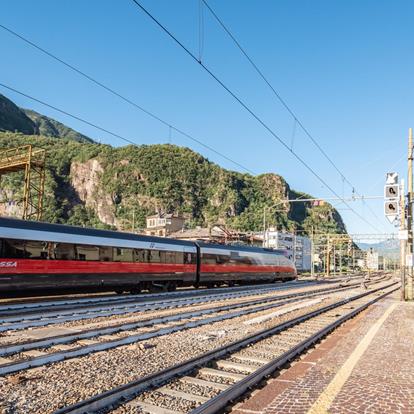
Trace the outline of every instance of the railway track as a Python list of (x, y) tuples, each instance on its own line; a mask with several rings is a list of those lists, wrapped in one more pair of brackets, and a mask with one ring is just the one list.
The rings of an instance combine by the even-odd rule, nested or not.
[[(88, 319), (99, 318), (110, 316), (123, 315), (128, 313), (141, 312), (165, 309), (170, 307), (174, 308), (202, 303), (207, 303), (222, 300), (246, 297), (280, 291), (286, 288), (272, 284), (253, 289), (246, 289), (233, 291), (231, 287), (221, 294), (214, 289), (209, 289), (209, 294), (176, 295), (172, 296), (170, 295), (151, 301), (143, 301), (139, 298), (124, 300), (120, 300), (106, 304), (82, 306), (74, 305), (59, 310), (51, 309), (41, 309), (34, 312), (8, 311), (2, 315), (0, 306), (0, 332), (38, 327)], [(313, 284), (307, 285), (295, 284), (287, 287), (290, 289), (312, 286)]]
[(268, 375), (280, 368), (341, 324), (374, 303), (398, 289), (398, 282), (393, 282), (351, 297), (337, 301), (273, 327), (266, 329), (204, 354), (145, 377), (96, 395), (91, 398), (57, 410), (54, 414), (74, 414), (98, 412), (103, 413), (115, 410), (122, 405), (122, 412), (139, 412), (159, 414), (176, 414), (180, 413), (205, 414), (215, 413), (222, 409), (231, 401), (237, 398)]
[[(41, 339), (27, 341), (5, 345), (0, 348), (0, 375), (4, 375), (43, 365), (86, 355), (95, 352), (103, 351), (176, 332), (242, 316), (260, 312), (290, 304), (301, 302), (305, 299), (322, 296), (355, 288), (355, 284), (343, 287), (334, 287), (257, 299), (244, 302), (198, 310), (191, 310), (177, 314), (137, 321), (117, 324), (112, 326), (94, 329), (88, 329), (74, 333), (61, 334)], [(153, 327), (153, 330), (138, 333), (137, 329)]]
[[(107, 305), (102, 305), (83, 308), (78, 306), (56, 311), (55, 310), (45, 309), (35, 312), (27, 314), (24, 312), (11, 313), (1, 316), (1, 306), (0, 309), (0, 333), (9, 331), (53, 325), (96, 318), (101, 318), (140, 312), (144, 312), (171, 308), (175, 308), (204, 303), (210, 303), (214, 301), (245, 297), (276, 292), (284, 289), (283, 287), (272, 285), (266, 285), (266, 287), (244, 290), (238, 290), (235, 292), (230, 289), (222, 293), (217, 293), (214, 289), (210, 291), (210, 295), (199, 295), (171, 297), (170, 296), (152, 301), (145, 302), (132, 300), (127, 302), (121, 301)], [(288, 289), (303, 288), (314, 285), (290, 284)], [(352, 286), (358, 286), (360, 283), (353, 283)]]
[[(74, 307), (93, 307), (97, 305), (110, 305), (114, 303), (120, 303), (143, 302), (157, 300), (165, 300), (169, 299), (211, 295), (213, 293), (217, 294), (230, 292), (231, 293), (253, 290), (271, 289), (282, 290), (290, 286), (294, 287), (302, 285), (306, 286), (321, 283), (313, 281), (302, 281), (296, 280), (282, 283), (278, 285), (273, 284), (250, 285), (231, 287), (216, 288), (196, 289), (188, 289), (180, 291), (171, 292), (149, 293), (124, 296), (122, 295), (109, 295), (102, 297), (90, 297), (70, 299), (46, 300), (31, 302), (0, 304), (0, 316), (12, 315), (17, 312), (22, 315), (26, 313), (28, 314), (40, 311), (44, 312), (71, 309)], [(325, 280), (324, 283), (329, 283)]]

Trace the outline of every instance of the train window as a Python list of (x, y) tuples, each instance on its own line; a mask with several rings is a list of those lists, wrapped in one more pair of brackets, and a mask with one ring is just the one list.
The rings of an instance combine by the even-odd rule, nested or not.
[(202, 262), (206, 264), (225, 264), (230, 262), (230, 257), (229, 255), (221, 254), (208, 254), (204, 253), (202, 256)]
[(225, 264), (230, 262), (230, 256), (222, 254), (223, 255), (216, 255), (216, 260), (217, 264)]
[(35, 259), (46, 259), (48, 256), (47, 242), (35, 241), (26, 241), (25, 244), (25, 256), (26, 258)]
[(189, 253), (184, 253), (183, 256), (183, 260), (184, 264), (191, 264), (196, 263), (196, 255)]
[(184, 262), (184, 253), (182, 252), (176, 252), (175, 255), (176, 259), (175, 263), (179, 264), (183, 264)]
[(148, 250), (147, 254), (148, 260), (148, 262), (153, 263), (165, 263), (165, 252), (163, 252), (156, 250)]
[(113, 260), (119, 262), (132, 262), (133, 260), (133, 251), (132, 249), (122, 248), (114, 248), (114, 251)]
[(3, 253), (3, 257), (8, 258), (23, 258), (25, 257), (24, 250), (24, 241), (11, 239), (4, 239)]
[(171, 251), (167, 251), (166, 253), (165, 251), (165, 263), (176, 263), (176, 253)]
[(75, 247), (73, 244), (61, 243), (55, 243), (54, 246), (53, 253), (54, 253), (52, 257), (57, 260), (75, 260), (76, 258), (76, 254)]
[(76, 247), (78, 260), (94, 261), (98, 261), (99, 259), (99, 247), (95, 246), (83, 245), (77, 245)]
[(146, 258), (146, 250), (144, 249), (134, 249), (134, 258), (135, 262), (139, 262), (143, 263), (147, 261)]
[(102, 261), (112, 261), (113, 259), (113, 247), (101, 246), (99, 248), (99, 260)]

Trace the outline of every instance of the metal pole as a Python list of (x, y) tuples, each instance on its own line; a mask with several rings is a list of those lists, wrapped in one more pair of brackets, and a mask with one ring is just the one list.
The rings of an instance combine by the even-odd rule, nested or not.
[(312, 225), (311, 240), (311, 277), (314, 277), (314, 229)]
[(325, 273), (328, 278), (330, 275), (330, 239), (328, 234), (327, 239), (326, 257), (325, 266)]
[(408, 201), (407, 218), (408, 240), (408, 253), (411, 257), (411, 263), (408, 263), (409, 267), (408, 270), (407, 297), (408, 301), (413, 299), (413, 269), (412, 265), (413, 243), (413, 233), (412, 229), (413, 223), (413, 219), (412, 214), (413, 210), (412, 206), (413, 196), (413, 141), (412, 128), (409, 128), (408, 156)]
[(266, 247), (265, 244), (265, 240), (266, 224), (266, 206), (264, 206), (263, 215), (263, 240), (262, 247)]
[[(405, 283), (406, 283), (405, 279), (406, 265), (406, 248), (407, 240), (400, 239), (400, 261), (401, 283), (401, 300), (404, 301), (406, 296), (405, 288), (406, 289)], [(400, 197), (400, 206), (401, 210), (400, 215), (400, 230), (406, 230), (405, 215), (406, 206), (405, 203), (405, 186), (404, 179), (401, 180)]]

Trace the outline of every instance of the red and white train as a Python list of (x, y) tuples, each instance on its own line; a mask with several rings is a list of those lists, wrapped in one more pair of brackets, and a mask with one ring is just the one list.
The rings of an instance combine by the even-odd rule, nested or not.
[(296, 270), (293, 263), (280, 252), (253, 247), (218, 245), (138, 235), (134, 234), (4, 218), (0, 218), (0, 295), (29, 292), (88, 291), (105, 291), (113, 290), (119, 293), (125, 291), (136, 293), (144, 289), (154, 290), (161, 289), (173, 290), (178, 286), (218, 286), (224, 284), (235, 284), (269, 282), (279, 280), (291, 280), (296, 278)]

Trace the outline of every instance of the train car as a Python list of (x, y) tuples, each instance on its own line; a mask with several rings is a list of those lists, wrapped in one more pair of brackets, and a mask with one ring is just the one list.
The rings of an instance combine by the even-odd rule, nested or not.
[(114, 231), (101, 230), (4, 218), (0, 218), (0, 292), (20, 292), (26, 290), (82, 290), (89, 291), (112, 290), (120, 292), (127, 289), (137, 294), (140, 289), (162, 287), (172, 290), (178, 284), (193, 284), (196, 279), (197, 265), (197, 247), (191, 242), (154, 237), (150, 237)]
[(225, 282), (230, 283), (245, 283), (268, 282), (279, 280), (291, 280), (296, 278), (296, 270), (292, 262), (287, 258), (283, 252), (267, 249), (243, 246), (218, 245), (198, 243), (200, 250), (200, 284), (215, 285)]
[(109, 291), (138, 293), (142, 290), (173, 290), (178, 286), (218, 286), (223, 284), (246, 283), (292, 279), (296, 278), (296, 271), (293, 264), (282, 253), (263, 249), (235, 246), (214, 245), (113, 231), (93, 229), (4, 218), (0, 218), (0, 296), (39, 292), (44, 293), (64, 291)]

